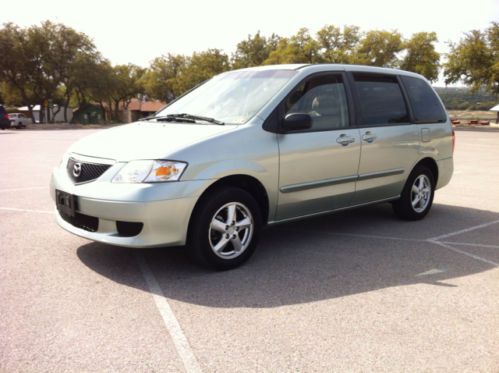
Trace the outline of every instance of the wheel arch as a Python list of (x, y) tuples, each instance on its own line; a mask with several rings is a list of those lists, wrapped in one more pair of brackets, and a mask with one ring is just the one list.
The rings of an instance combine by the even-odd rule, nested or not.
[(434, 177), (435, 187), (438, 183), (439, 171), (437, 162), (432, 158), (431, 157), (427, 157), (420, 160), (412, 167), (411, 172), (412, 173), (416, 167), (420, 166), (424, 166), (428, 168), (432, 173)]
[(253, 196), (257, 202), (260, 208), (262, 221), (264, 225), (267, 223), (269, 214), (269, 199), (268, 194), (263, 184), (256, 178), (252, 176), (244, 174), (235, 174), (220, 178), (206, 188), (199, 197), (194, 206), (189, 219), (188, 232), (190, 231), (193, 218), (204, 200), (212, 193), (216, 190), (228, 187), (236, 187), (244, 190)]

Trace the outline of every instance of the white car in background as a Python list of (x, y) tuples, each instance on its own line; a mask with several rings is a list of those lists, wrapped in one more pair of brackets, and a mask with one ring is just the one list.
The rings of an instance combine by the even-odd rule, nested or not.
[(30, 118), (26, 117), (25, 114), (19, 113), (10, 113), (9, 116), (11, 123), (11, 128), (25, 128), (28, 124), (32, 122)]

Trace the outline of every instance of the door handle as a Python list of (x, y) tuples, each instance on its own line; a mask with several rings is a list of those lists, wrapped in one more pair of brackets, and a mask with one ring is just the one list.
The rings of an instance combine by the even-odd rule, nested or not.
[(335, 141), (343, 146), (346, 146), (350, 144), (351, 143), (355, 142), (355, 138), (344, 134), (341, 134)]
[(376, 137), (371, 131), (367, 131), (362, 137), (362, 140), (368, 143), (372, 143), (376, 138)]

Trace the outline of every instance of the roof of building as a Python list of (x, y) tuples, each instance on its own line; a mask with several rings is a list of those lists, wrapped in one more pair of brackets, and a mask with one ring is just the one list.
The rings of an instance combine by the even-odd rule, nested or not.
[(153, 113), (156, 112), (166, 105), (166, 103), (158, 100), (148, 101), (142, 101), (135, 98), (133, 98), (128, 105), (128, 110), (133, 111), (149, 112)]
[(489, 109), (491, 111), (498, 111), (499, 113), (499, 104)]

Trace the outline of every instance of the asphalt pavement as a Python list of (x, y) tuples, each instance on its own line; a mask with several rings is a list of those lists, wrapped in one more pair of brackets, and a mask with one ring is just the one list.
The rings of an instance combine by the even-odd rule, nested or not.
[(54, 207), (48, 188), (51, 169), (59, 164), (62, 154), (73, 141), (99, 130), (61, 130), (39, 131), (8, 130), (0, 132), (0, 372), (78, 372), (83, 371), (178, 372), (311, 372), (378, 371), (499, 372), (499, 132), (457, 131), (454, 176), (450, 184), (436, 193), (433, 209), (424, 221), (412, 222), (397, 221), (388, 204), (367, 207), (265, 229), (255, 256), (242, 268), (225, 272), (209, 272), (189, 263), (183, 248), (135, 250), (95, 243), (66, 233), (54, 223)]

